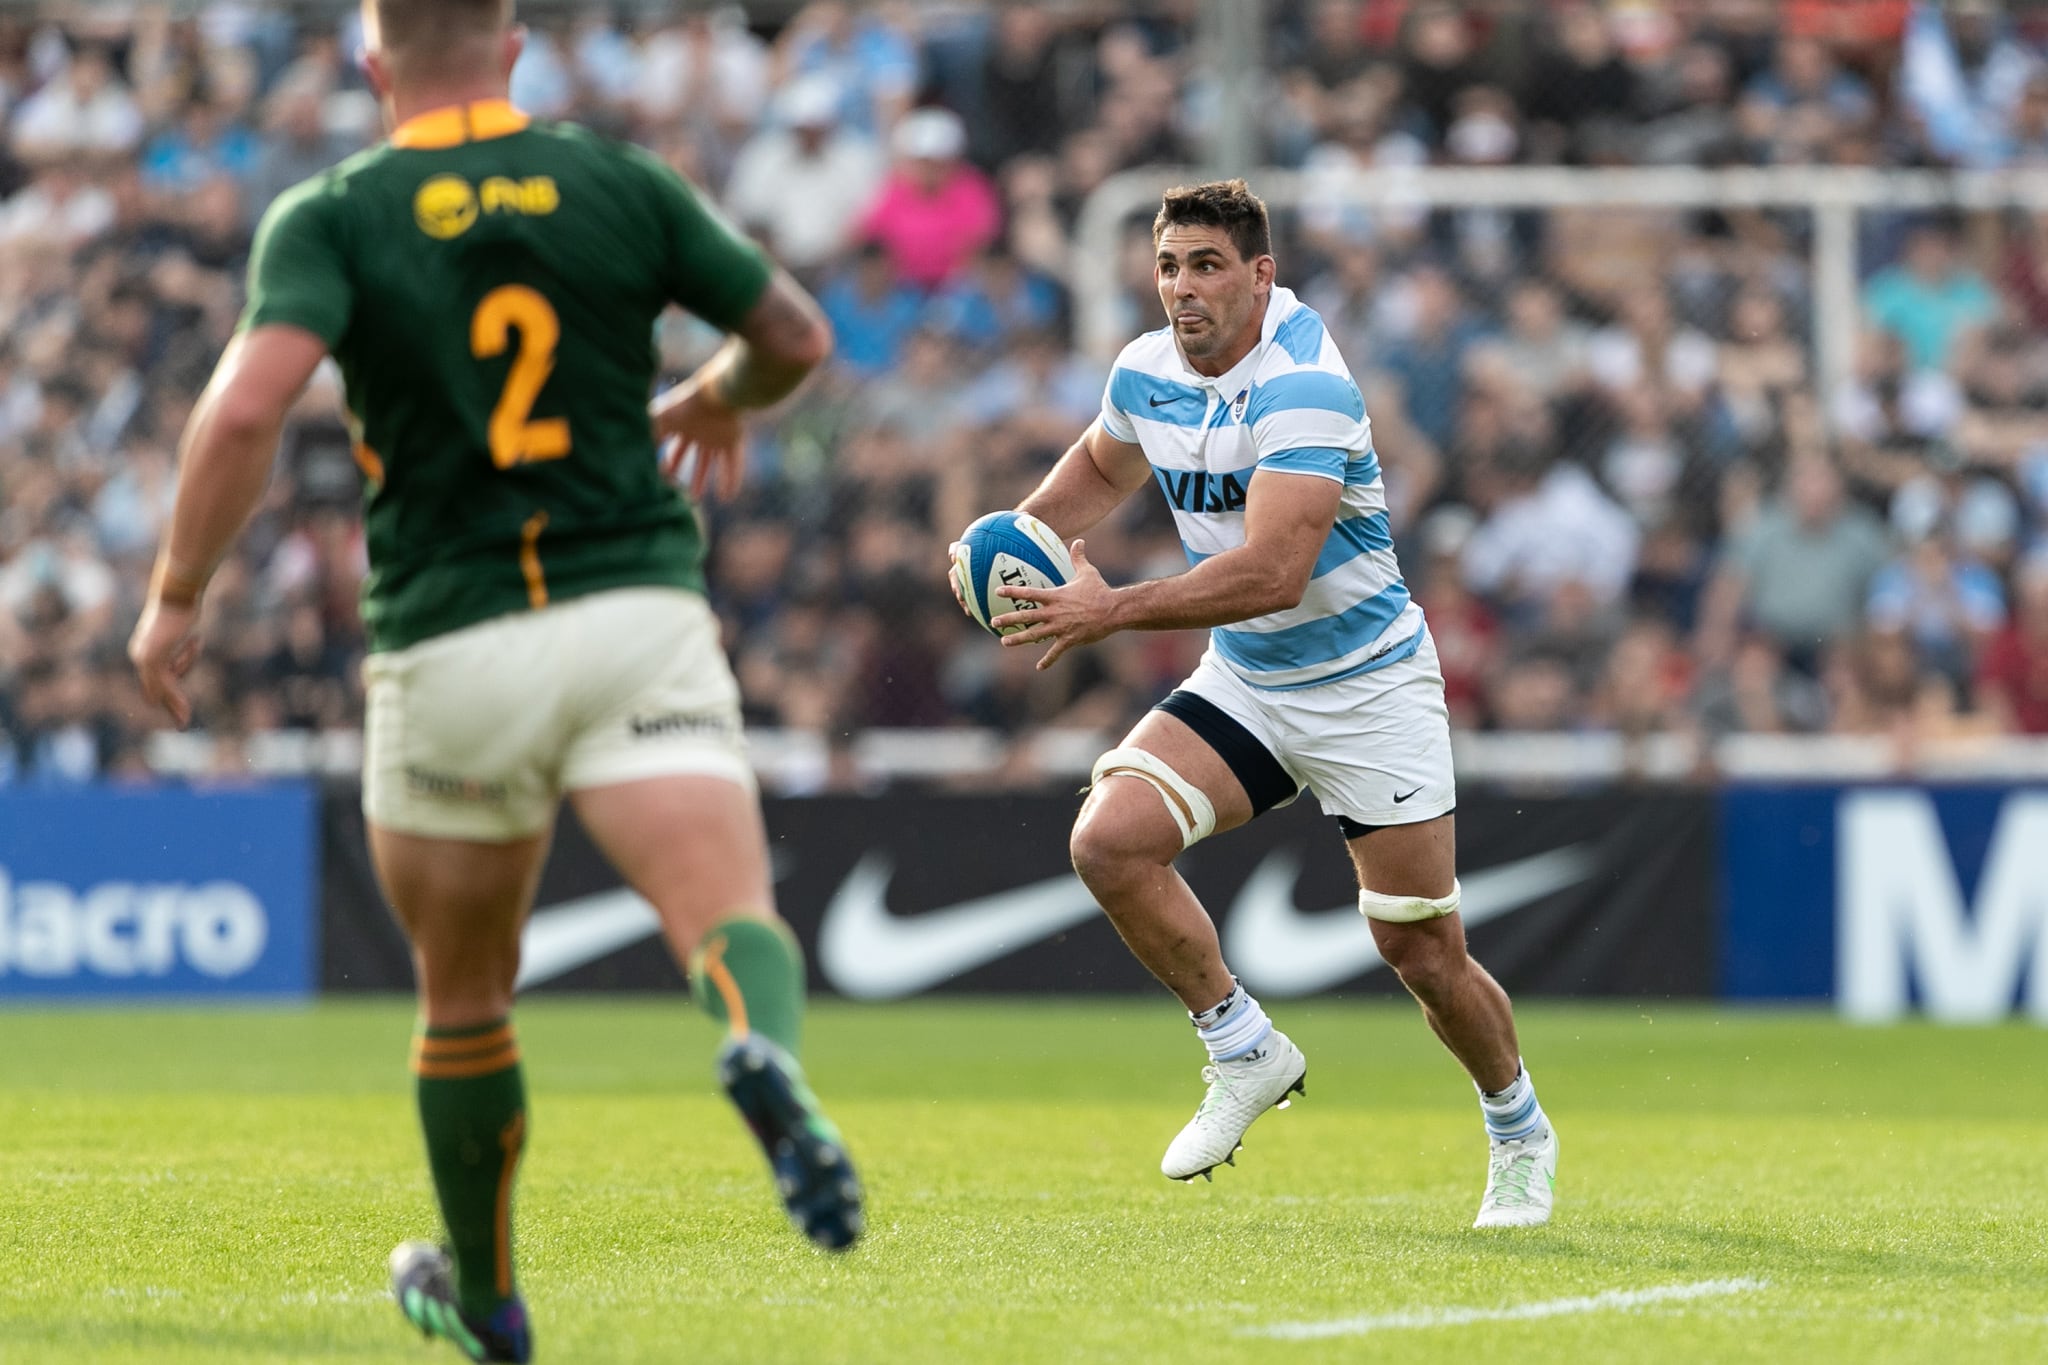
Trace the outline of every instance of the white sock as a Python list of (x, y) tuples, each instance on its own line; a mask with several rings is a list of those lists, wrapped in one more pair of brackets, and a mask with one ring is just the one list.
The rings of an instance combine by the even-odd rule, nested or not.
[(1523, 1066), (1509, 1087), (1494, 1093), (1480, 1091), (1480, 1101), (1488, 1135), (1494, 1141), (1516, 1141), (1542, 1135), (1548, 1130), (1547, 1118), (1537, 1099), (1531, 1078)]
[(1190, 1015), (1212, 1060), (1217, 1061), (1235, 1060), (1256, 1051), (1273, 1031), (1273, 1026), (1258, 1002), (1239, 985), (1234, 985), (1231, 994), (1210, 1009)]

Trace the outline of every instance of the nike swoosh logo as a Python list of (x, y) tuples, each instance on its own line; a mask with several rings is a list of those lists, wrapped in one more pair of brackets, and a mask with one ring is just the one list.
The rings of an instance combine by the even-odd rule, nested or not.
[[(1268, 855), (1240, 890), (1225, 921), (1223, 944), (1232, 969), (1257, 993), (1281, 998), (1319, 992), (1384, 964), (1356, 902), (1335, 910), (1305, 913), (1295, 904), (1294, 893), (1301, 867), (1300, 854), (1285, 850)], [(1588, 847), (1576, 844), (1461, 876), (1461, 914), (1468, 928), (1502, 916), (1587, 878), (1598, 860)]]
[(1394, 804), (1400, 804), (1418, 794), (1423, 788), (1419, 786), (1407, 793), (1403, 794), (1398, 794), (1393, 797)]
[(1162, 399), (1155, 396), (1148, 398), (1149, 405), (1155, 408), (1175, 402), (1180, 400), (1173, 397)]
[[(516, 990), (547, 982), (661, 932), (660, 920), (651, 904), (628, 888), (617, 888), (537, 909), (530, 915), (522, 935), (521, 966), (514, 985)], [(770, 875), (778, 882), (789, 872), (788, 860), (779, 850), (770, 850)]]
[(652, 905), (630, 889), (623, 888), (586, 896), (533, 912), (523, 933), (521, 963), (514, 989), (541, 984), (660, 932), (660, 923)]
[(893, 867), (887, 854), (869, 852), (848, 875), (824, 911), (819, 931), (818, 960), (823, 975), (839, 991), (856, 999), (893, 999), (923, 991), (1094, 916), (1098, 911), (1093, 897), (1072, 873), (911, 916), (894, 916), (885, 904)]

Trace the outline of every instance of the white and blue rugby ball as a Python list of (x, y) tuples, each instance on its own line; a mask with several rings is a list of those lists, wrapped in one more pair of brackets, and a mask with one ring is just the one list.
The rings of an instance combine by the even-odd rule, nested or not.
[[(1014, 601), (1004, 594), (1004, 587), (1056, 588), (1071, 582), (1075, 571), (1070, 555), (1056, 534), (1036, 517), (1013, 511), (998, 511), (983, 516), (970, 525), (953, 547), (953, 579), (967, 613), (986, 630), (992, 619), (1015, 610), (1032, 610), (1035, 604)], [(993, 633), (1006, 634), (1026, 627), (1019, 625)]]

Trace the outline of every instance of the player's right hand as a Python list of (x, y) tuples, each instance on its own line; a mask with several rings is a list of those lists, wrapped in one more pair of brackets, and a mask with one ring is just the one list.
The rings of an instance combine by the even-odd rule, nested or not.
[(701, 500), (715, 479), (719, 496), (730, 499), (739, 492), (744, 469), (743, 429), (739, 411), (721, 399), (703, 370), (654, 399), (649, 410), (658, 444), (666, 445), (661, 464), (662, 475), (673, 480), (691, 450), (697, 452), (689, 486), (692, 499)]
[(959, 564), (963, 547), (961, 542), (955, 541), (948, 548), (947, 570), (945, 577), (957, 605), (971, 616), (962, 593), (959, 579), (954, 571)]
[(178, 683), (196, 659), (201, 642), (195, 630), (199, 612), (197, 604), (169, 605), (152, 594), (140, 617), (127, 649), (137, 672), (145, 697), (164, 708), (181, 730), (190, 723), (192, 712), (191, 703)]

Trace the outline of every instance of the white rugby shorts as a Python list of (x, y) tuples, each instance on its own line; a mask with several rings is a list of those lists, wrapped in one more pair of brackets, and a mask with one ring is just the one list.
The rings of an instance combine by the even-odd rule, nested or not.
[(393, 651), (374, 653), (364, 662), (367, 702), (363, 804), (367, 819), (383, 828), (428, 837), (502, 842), (548, 829), (561, 793), (660, 776), (701, 775), (723, 778), (754, 791), (754, 777), (742, 746), (738, 687), (720, 646), (718, 622), (702, 595), (675, 588), (645, 587), (602, 591), (529, 612), (509, 613)]
[(1425, 626), (1418, 649), (1409, 658), (1336, 682), (1288, 690), (1256, 689), (1239, 677), (1210, 649), (1180, 689), (1206, 700), (1244, 727), (1301, 787), (1314, 793), (1325, 813), (1370, 827), (1419, 823), (1453, 811), (1456, 799), (1448, 715), (1437, 652)]

